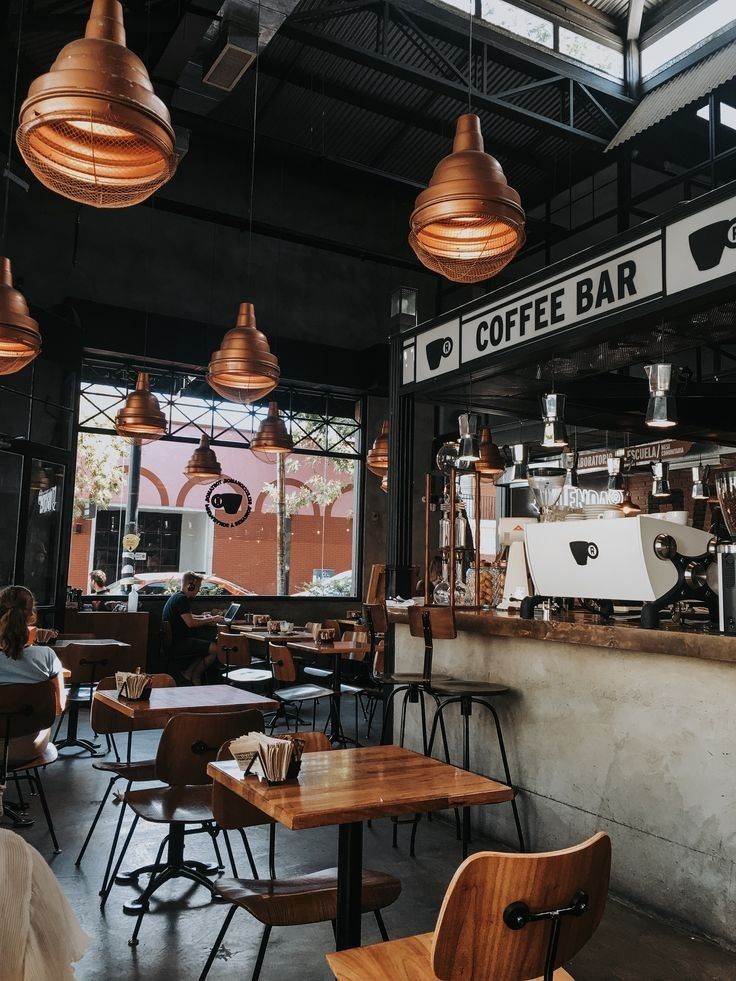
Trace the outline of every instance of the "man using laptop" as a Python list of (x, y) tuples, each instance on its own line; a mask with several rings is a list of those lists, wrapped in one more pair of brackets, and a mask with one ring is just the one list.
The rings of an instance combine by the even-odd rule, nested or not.
[(203, 685), (207, 669), (217, 663), (216, 626), (225, 622), (224, 617), (205, 614), (198, 615), (191, 612), (191, 600), (198, 596), (204, 577), (193, 572), (185, 572), (182, 577), (181, 589), (169, 597), (163, 609), (162, 620), (171, 624), (172, 654), (177, 660), (191, 658), (181, 673), (193, 685)]

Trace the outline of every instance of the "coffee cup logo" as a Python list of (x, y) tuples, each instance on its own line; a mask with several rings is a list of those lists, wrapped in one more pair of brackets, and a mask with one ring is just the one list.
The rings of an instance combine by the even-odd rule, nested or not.
[(690, 234), (689, 243), (691, 253), (699, 271), (706, 271), (717, 267), (721, 262), (726, 248), (732, 249), (736, 247), (736, 219), (722, 220), (703, 227)]
[(426, 345), (426, 355), (429, 368), (434, 371), (438, 368), (443, 358), (449, 357), (453, 349), (453, 341), (451, 337), (437, 338)]
[(579, 566), (583, 566), (587, 565), (589, 559), (593, 560), (597, 558), (599, 554), (599, 548), (594, 542), (580, 541), (574, 541), (569, 543), (569, 547), (576, 562)]
[(224, 478), (217, 481), (209, 487), (205, 497), (205, 510), (207, 514), (214, 523), (222, 527), (229, 528), (238, 527), (250, 516), (252, 509), (252, 497), (247, 487), (239, 481), (231, 478)]

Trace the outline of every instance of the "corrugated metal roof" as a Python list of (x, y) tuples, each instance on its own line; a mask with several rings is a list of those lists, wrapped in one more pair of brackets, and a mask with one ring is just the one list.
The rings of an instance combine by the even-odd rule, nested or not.
[(645, 96), (608, 146), (609, 150), (619, 146), (690, 104), (699, 101), (736, 76), (736, 42), (733, 42), (664, 83)]

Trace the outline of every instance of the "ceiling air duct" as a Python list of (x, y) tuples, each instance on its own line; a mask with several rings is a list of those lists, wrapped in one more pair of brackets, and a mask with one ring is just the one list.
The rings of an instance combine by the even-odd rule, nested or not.
[(255, 36), (248, 35), (243, 29), (228, 23), (222, 23), (212, 46), (208, 51), (204, 61), (202, 79), (205, 83), (226, 91), (232, 91), (257, 57), (257, 40)]

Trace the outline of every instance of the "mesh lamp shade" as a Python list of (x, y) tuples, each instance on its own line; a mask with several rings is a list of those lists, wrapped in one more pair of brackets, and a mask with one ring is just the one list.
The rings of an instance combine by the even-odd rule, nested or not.
[(384, 420), (382, 424), (381, 432), (376, 438), (366, 457), (366, 466), (376, 476), (382, 478), (387, 474), (389, 462), (388, 454), (389, 448), (389, 424), (388, 420)]
[(51, 190), (74, 201), (101, 208), (127, 207), (145, 200), (173, 176), (177, 162), (174, 133), (167, 108), (155, 94), (143, 62), (125, 46), (122, 5), (116, 0), (94, 0), (84, 38), (72, 41), (62, 49), (48, 73), (35, 79), (21, 108), (16, 139), (25, 162), (40, 182)]
[(480, 432), (479, 457), (475, 464), (475, 470), (479, 473), (485, 476), (496, 477), (501, 475), (505, 470), (505, 463), (502, 457), (498, 446), (492, 442), (491, 428), (483, 427)]
[(293, 441), (282, 418), (280, 417), (278, 403), (272, 400), (269, 404), (267, 417), (261, 423), (258, 431), (250, 442), (250, 449), (258, 455), (263, 454), (266, 460), (272, 454), (287, 454), (293, 451)]
[(187, 478), (200, 482), (218, 480), (222, 475), (222, 469), (214, 451), (211, 449), (209, 439), (204, 433), (201, 437), (199, 446), (195, 450), (185, 466), (183, 473)]
[(41, 347), (41, 339), (37, 322), (30, 315), (26, 300), (19, 291), (13, 288), (11, 265), (8, 258), (0, 257), (0, 375), (8, 375), (20, 371), (39, 354)]
[(269, 344), (265, 335), (257, 329), (253, 304), (241, 302), (235, 327), (226, 333), (220, 348), (212, 354), (206, 378), (211, 387), (226, 400), (248, 404), (266, 396), (277, 386), (281, 374), (277, 358), (271, 354)]
[(139, 445), (153, 442), (166, 434), (166, 421), (157, 399), (151, 392), (149, 386), (149, 377), (147, 372), (138, 372), (135, 390), (129, 394), (115, 418), (115, 427), (117, 434)]
[(427, 188), (419, 194), (410, 221), (409, 243), (422, 264), (452, 281), (462, 283), (475, 283), (496, 275), (512, 260), (525, 242), (525, 216), (518, 193), (509, 186), (498, 160), (485, 152), (478, 115), (466, 114), (458, 118), (452, 154), (439, 161)]

